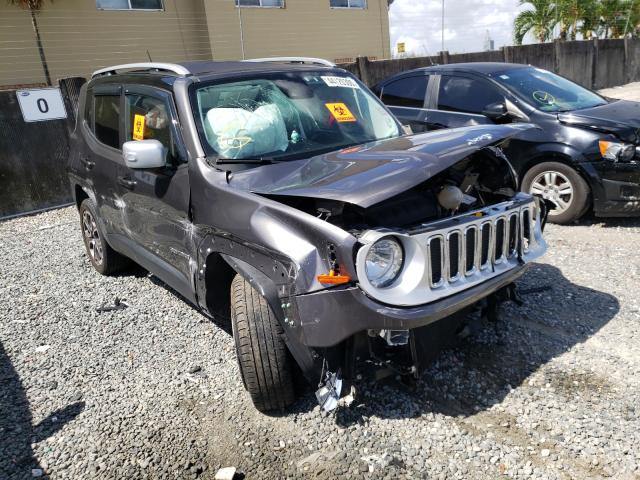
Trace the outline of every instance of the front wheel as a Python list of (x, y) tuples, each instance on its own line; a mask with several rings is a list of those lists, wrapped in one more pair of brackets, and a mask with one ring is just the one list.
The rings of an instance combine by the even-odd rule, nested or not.
[(576, 221), (585, 213), (589, 206), (590, 191), (586, 182), (577, 171), (567, 165), (557, 162), (546, 162), (535, 165), (525, 174), (522, 184), (522, 190), (549, 200), (555, 204), (555, 209), (549, 211), (548, 220), (553, 223), (562, 224), (568, 224)]
[(283, 338), (284, 332), (275, 315), (265, 298), (240, 275), (236, 275), (232, 282), (231, 291), (231, 312), (233, 333), (237, 357), (243, 382), (256, 408), (263, 412), (282, 410), (295, 401), (295, 390), (293, 376), (294, 364)]

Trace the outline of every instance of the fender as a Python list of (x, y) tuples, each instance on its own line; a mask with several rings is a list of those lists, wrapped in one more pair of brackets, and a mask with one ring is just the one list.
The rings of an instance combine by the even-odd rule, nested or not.
[(257, 268), (244, 261), (226, 254), (220, 253), (220, 257), (236, 272), (252, 285), (267, 301), (284, 331), (284, 340), (290, 352), (309, 381), (317, 381), (316, 373), (317, 359), (312, 350), (304, 344), (302, 329), (293, 327), (294, 321), (289, 322), (287, 317), (296, 314), (292, 302), (286, 302), (278, 295), (278, 288), (274, 281)]
[(588, 161), (580, 151), (570, 145), (559, 143), (533, 143), (530, 148), (520, 153), (517, 152), (519, 142), (513, 142), (507, 152), (508, 157), (519, 164), (522, 177), (530, 167), (530, 165), (540, 159), (550, 154), (563, 157), (570, 159), (572, 163), (583, 163)]

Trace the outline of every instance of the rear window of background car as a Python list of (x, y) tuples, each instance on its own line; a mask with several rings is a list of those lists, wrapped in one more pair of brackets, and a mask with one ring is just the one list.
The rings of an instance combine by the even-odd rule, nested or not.
[(423, 108), (429, 76), (423, 75), (399, 79), (388, 84), (383, 87), (381, 99), (387, 105), (408, 107), (419, 108)]
[(113, 148), (120, 149), (119, 138), (119, 130), (120, 108), (119, 103), (120, 99), (120, 95), (96, 95), (94, 98), (95, 134), (96, 138), (102, 143)]
[(487, 106), (493, 103), (504, 101), (504, 96), (494, 87), (488, 82), (481, 80), (464, 77), (452, 76), (442, 76), (440, 83), (440, 87), (438, 101), (438, 109), (448, 111), (481, 114)]

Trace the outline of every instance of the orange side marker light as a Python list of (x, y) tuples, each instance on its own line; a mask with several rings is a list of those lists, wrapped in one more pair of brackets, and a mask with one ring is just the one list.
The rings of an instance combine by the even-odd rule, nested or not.
[(336, 275), (334, 271), (332, 271), (328, 274), (318, 275), (318, 280), (320, 284), (327, 285), (336, 285), (348, 283), (352, 280), (349, 275)]

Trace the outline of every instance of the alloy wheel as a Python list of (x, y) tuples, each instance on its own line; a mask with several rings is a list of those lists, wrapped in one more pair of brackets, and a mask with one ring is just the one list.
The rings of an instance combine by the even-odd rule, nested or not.
[(557, 171), (545, 171), (536, 176), (533, 181), (530, 188), (530, 193), (541, 196), (545, 199), (552, 201), (556, 205), (556, 209), (549, 212), (551, 216), (559, 215), (566, 211), (571, 206), (574, 197), (573, 186), (567, 176)]
[(92, 259), (97, 265), (101, 265), (103, 261), (103, 247), (101, 238), (97, 226), (96, 222), (92, 214), (89, 210), (84, 210), (82, 217), (82, 227), (88, 251)]

